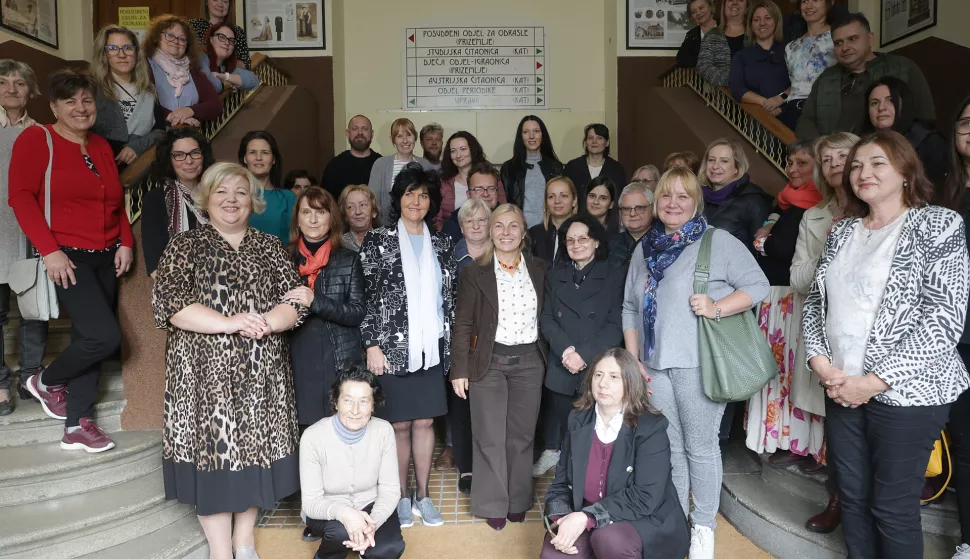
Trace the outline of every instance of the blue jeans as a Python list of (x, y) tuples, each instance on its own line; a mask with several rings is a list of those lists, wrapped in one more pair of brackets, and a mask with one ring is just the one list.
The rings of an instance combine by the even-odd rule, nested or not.
[[(36, 373), (41, 369), (46, 348), (48, 332), (48, 325), (46, 321), (38, 321), (22, 320), (20, 325), (19, 332), (20, 353), (19, 357), (21, 384), (31, 375)], [(2, 332), (2, 327), (8, 325), (8, 317), (11, 306), (11, 290), (7, 284), (0, 284), (0, 389), (9, 389), (11, 385), (11, 370), (5, 363), (2, 357), (5, 353), (5, 347)]]
[(950, 404), (935, 406), (892, 407), (873, 401), (854, 409), (844, 407), (826, 398), (826, 420), (828, 440), (842, 502), (842, 524), (849, 559), (923, 559), (923, 537), (921, 525), (920, 496), (930, 452), (949, 416)]

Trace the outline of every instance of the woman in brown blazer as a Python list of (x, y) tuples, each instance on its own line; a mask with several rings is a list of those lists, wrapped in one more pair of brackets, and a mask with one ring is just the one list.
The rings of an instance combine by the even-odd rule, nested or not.
[(493, 211), (490, 221), (490, 241), (477, 265), (466, 266), (460, 272), (450, 378), (457, 396), (464, 398), (470, 389), (476, 395), (471, 401), (471, 426), (474, 443), (473, 460), (472, 513), (482, 518), (495, 530), (503, 529), (507, 521), (522, 522), (533, 503), (532, 470), (534, 436), (541, 398), (546, 351), (539, 334), (539, 318), (542, 307), (546, 263), (523, 251), (527, 224), (521, 209), (512, 204), (503, 204)]

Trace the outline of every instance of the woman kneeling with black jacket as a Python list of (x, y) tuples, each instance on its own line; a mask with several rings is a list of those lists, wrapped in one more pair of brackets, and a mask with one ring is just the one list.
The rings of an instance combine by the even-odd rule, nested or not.
[(555, 479), (546, 492), (545, 510), (556, 536), (546, 535), (540, 559), (580, 558), (611, 559), (623, 557), (686, 557), (689, 547), (689, 530), (671, 478), (670, 452), (666, 419), (653, 411), (648, 399), (648, 387), (637, 360), (623, 348), (605, 350), (592, 364), (575, 411), (570, 414), (568, 425), (569, 434), (564, 440)]

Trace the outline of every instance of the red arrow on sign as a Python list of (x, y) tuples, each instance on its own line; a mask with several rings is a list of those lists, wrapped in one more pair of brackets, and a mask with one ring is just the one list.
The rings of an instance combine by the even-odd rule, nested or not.
[(542, 68), (542, 64), (540, 62), (536, 62), (536, 69), (538, 69)]
[(414, 41), (414, 34), (413, 34), (408, 37), (409, 41), (413, 43)]

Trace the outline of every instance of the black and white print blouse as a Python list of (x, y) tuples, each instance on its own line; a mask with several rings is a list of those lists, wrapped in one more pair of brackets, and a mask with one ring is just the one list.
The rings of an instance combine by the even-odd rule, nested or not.
[[(868, 334), (864, 371), (876, 375), (892, 388), (874, 398), (881, 403), (894, 406), (925, 406), (951, 403), (970, 386), (967, 370), (956, 349), (964, 326), (970, 289), (970, 263), (963, 219), (955, 212), (935, 205), (911, 209), (902, 230), (891, 266), (890, 276), (872, 328)], [(848, 240), (860, 218), (848, 218), (836, 224), (827, 238), (816, 273), (804, 306), (803, 327), (807, 361), (816, 355), (832, 356), (826, 330), (826, 275), (832, 262)]]

